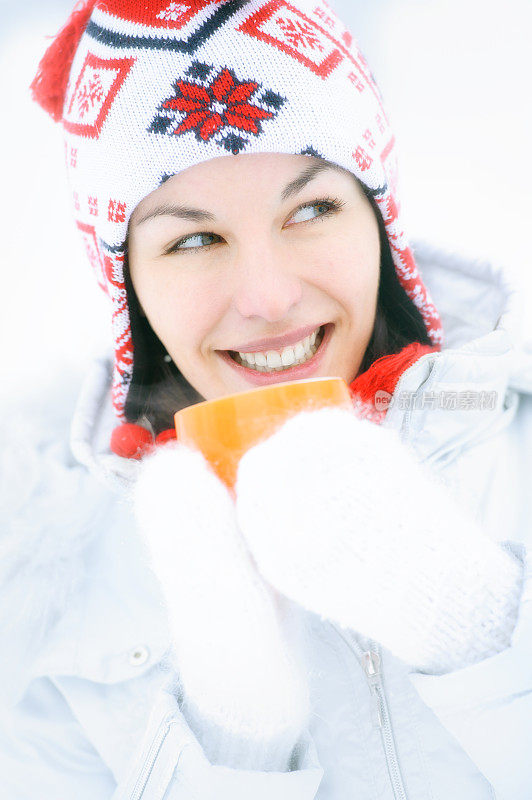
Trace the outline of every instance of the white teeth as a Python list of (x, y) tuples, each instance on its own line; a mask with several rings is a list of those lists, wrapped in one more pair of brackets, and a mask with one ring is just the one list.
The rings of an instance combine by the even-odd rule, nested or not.
[(276, 368), (282, 366), (281, 356), (278, 352), (274, 351), (269, 351), (266, 353), (267, 363), (268, 368)]
[(256, 355), (259, 355), (257, 354), (249, 353), (245, 353), (239, 352), (239, 355), (242, 360), (249, 361), (249, 363), (254, 365), (256, 362)]
[(321, 342), (322, 335), (317, 342), (319, 332), (321, 328), (318, 329), (294, 346), (287, 347), (280, 351), (272, 351), (249, 353), (238, 353), (241, 363), (245, 366), (252, 367), (262, 372), (269, 371), (278, 371), (289, 367), (299, 363), (303, 363), (314, 355)]
[(296, 359), (293, 348), (286, 348), (281, 355), (281, 359), (283, 366), (289, 366), (295, 363)]
[(295, 353), (296, 359), (299, 359), (304, 357), (305, 356), (306, 348), (302, 343), (298, 343), (295, 347), (294, 351)]

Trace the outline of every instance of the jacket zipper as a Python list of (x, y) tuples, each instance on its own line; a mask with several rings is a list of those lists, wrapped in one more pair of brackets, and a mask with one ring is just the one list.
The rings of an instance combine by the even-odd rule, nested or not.
[(152, 742), (140, 773), (130, 796), (130, 800), (140, 800), (143, 794), (154, 765), (159, 754), (164, 741), (170, 729), (173, 713), (170, 713), (162, 720)]
[(377, 718), (385, 753), (389, 776), (395, 800), (408, 800), (404, 786), (399, 765), (397, 751), (392, 728), (389, 710), (382, 678), (380, 650), (376, 642), (368, 640), (370, 649), (364, 651), (352, 633), (349, 638), (335, 625), (331, 625), (357, 657), (363, 668), (372, 694), (375, 699)]
[(378, 648), (362, 653), (362, 661), (370, 687), (376, 698), (377, 710), (390, 778), (396, 800), (408, 800), (404, 787), (400, 771), (393, 733), (380, 668), (381, 661)]

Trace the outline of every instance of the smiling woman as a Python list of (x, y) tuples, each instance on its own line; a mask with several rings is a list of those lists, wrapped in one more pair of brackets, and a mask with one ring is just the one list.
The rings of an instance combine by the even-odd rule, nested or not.
[[(72, 413), (65, 398), (39, 398), (20, 424), (2, 418), (0, 552), (0, 675), (0, 700), (9, 699), (0, 716), (1, 797), (137, 800), (278, 800), (428, 800), (530, 800), (532, 700), (532, 569), (528, 550), (532, 437), (532, 367), (511, 339), (515, 293), (493, 269), (411, 246), (402, 225), (393, 134), (371, 73), (350, 32), (323, 0), (84, 0), (46, 52), (32, 87), (37, 100), (62, 126), (77, 227), (112, 312), (112, 350), (93, 365)], [(231, 493), (200, 452), (177, 440), (171, 419), (178, 408), (260, 385), (335, 376), (349, 383), (351, 405), (299, 411), (242, 455)], [(66, 412), (35, 424), (35, 405)], [(249, 424), (235, 412), (235, 427)]]
[(171, 427), (174, 412), (192, 400), (209, 399), (267, 383), (330, 375), (340, 376), (350, 383), (379, 357), (395, 353), (411, 342), (430, 343), (422, 318), (397, 279), (380, 214), (369, 192), (346, 170), (333, 163), (310, 156), (265, 153), (215, 159), (195, 165), (170, 178), (140, 202), (129, 219), (127, 260), (130, 284), (128, 293), (136, 360), (125, 412), (130, 420), (145, 419), (156, 433)]

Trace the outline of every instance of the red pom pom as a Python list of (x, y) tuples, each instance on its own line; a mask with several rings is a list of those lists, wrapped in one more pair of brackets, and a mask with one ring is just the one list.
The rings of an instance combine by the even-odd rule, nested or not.
[(156, 445), (163, 445), (169, 441), (177, 439), (177, 435), (175, 429), (171, 428), (166, 430), (161, 431), (156, 437), (155, 442)]
[(56, 35), (44, 54), (39, 64), (37, 73), (30, 86), (33, 99), (56, 121), (61, 121), (65, 96), (70, 70), (78, 44), (85, 29), (97, 0), (84, 0), (75, 6), (67, 22)]
[(361, 398), (363, 402), (373, 401), (376, 391), (382, 390), (392, 394), (402, 374), (422, 356), (427, 353), (439, 351), (441, 347), (425, 345), (415, 342), (405, 346), (399, 353), (380, 357), (365, 372), (359, 375), (350, 383), (350, 391)]
[(126, 458), (141, 459), (153, 446), (153, 436), (147, 429), (139, 425), (132, 423), (124, 423), (114, 429), (111, 436), (110, 447), (113, 452), (117, 455)]

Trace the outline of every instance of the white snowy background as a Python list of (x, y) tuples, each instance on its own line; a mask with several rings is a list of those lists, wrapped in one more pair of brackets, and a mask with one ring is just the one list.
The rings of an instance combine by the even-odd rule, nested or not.
[[(402, 203), (410, 236), (422, 237), (470, 255), (490, 257), (522, 277), (532, 309), (532, 266), (530, 233), (532, 168), (529, 152), (532, 133), (530, 105), (532, 0), (507, 0), (504, 4), (487, 0), (330, 0), (329, 4), (345, 20), (361, 45), (381, 88), (396, 135), (400, 159)], [(53, 362), (69, 365), (77, 361), (81, 372), (92, 355), (100, 353), (111, 341), (107, 304), (96, 285), (74, 228), (64, 170), (61, 131), (30, 99), (28, 88), (49, 37), (61, 27), (74, 4), (66, 0), (26, 0), (22, 3), (0, 0), (1, 193), (1, 308), (0, 329), (4, 391), (22, 393), (48, 372)], [(526, 320), (526, 336), (532, 336), (532, 321)]]

